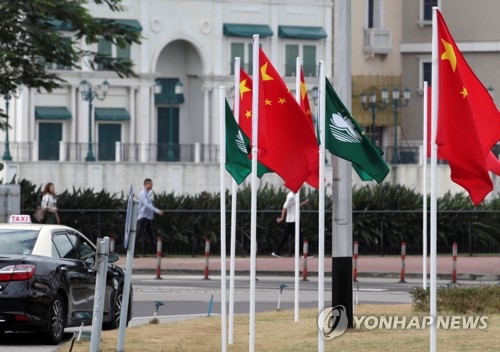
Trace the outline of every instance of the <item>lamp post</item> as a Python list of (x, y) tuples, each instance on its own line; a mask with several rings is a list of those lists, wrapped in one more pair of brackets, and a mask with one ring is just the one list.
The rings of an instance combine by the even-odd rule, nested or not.
[(382, 98), (380, 102), (377, 101), (377, 96), (375, 92), (376, 91), (372, 91), (369, 96), (363, 91), (360, 96), (361, 105), (364, 110), (370, 110), (372, 115), (371, 138), (375, 141), (376, 116), (377, 109), (382, 110), (386, 108), (388, 100), (388, 92), (384, 87), (381, 91), (381, 98)]
[(394, 118), (394, 140), (393, 153), (392, 164), (398, 164), (399, 162), (398, 147), (397, 136), (398, 114), (399, 110), (403, 107), (408, 106), (409, 101), (411, 98), (411, 91), (407, 88), (403, 91), (403, 95), (402, 100), (400, 96), (400, 92), (399, 88), (394, 88), (392, 92), (392, 100), (391, 105), (393, 110)]
[(93, 100), (96, 99), (100, 100), (104, 100), (109, 90), (110, 85), (107, 80), (103, 81), (101, 89), (101, 93), (98, 93), (90, 83), (86, 80), (82, 80), (79, 87), (82, 98), (84, 101), (88, 101), (89, 105), (89, 112), (88, 117), (89, 121), (88, 138), (88, 152), (85, 161), (95, 161), (92, 149), (92, 116)]
[(5, 148), (4, 153), (2, 157), (2, 160), (7, 161), (11, 161), (12, 159), (10, 152), (9, 141), (9, 131), (8, 133), (9, 125), (9, 103), (12, 98), (17, 98), (20, 96), (21, 90), (18, 90), (13, 92), (9, 92), (3, 95), (4, 101), (5, 101), (6, 123), (5, 132), (6, 130), (5, 141)]

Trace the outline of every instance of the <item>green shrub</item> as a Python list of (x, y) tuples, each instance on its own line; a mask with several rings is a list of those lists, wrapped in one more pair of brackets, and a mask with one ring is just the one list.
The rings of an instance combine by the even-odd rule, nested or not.
[[(438, 288), (436, 294), (437, 311), (465, 314), (470, 313), (486, 314), (484, 313), (496, 314), (500, 313), (500, 286), (492, 286), (485, 285), (481, 286), (467, 287), (454, 286)], [(415, 288), (411, 292), (413, 304), (413, 309), (417, 312), (428, 312), (430, 309), (429, 301), (430, 295), (430, 289)]]

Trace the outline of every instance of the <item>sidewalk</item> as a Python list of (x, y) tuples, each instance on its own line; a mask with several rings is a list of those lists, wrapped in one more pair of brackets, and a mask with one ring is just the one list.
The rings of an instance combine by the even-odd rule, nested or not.
[[(500, 256), (462, 256), (457, 258), (457, 280), (500, 281)], [(390, 277), (399, 278), (401, 269), (401, 256), (358, 256), (358, 277)], [(202, 255), (195, 257), (161, 257), (161, 271), (162, 275), (188, 274), (203, 275), (205, 264), (205, 259)], [(294, 258), (290, 257), (276, 258), (269, 256), (262, 256), (257, 258), (257, 275), (275, 275), (294, 276)], [(133, 258), (133, 273), (149, 273), (156, 274), (157, 258), (152, 256)], [(421, 278), (423, 269), (422, 256), (406, 256), (405, 267), (407, 278)], [(451, 279), (452, 269), (452, 256), (437, 256), (437, 275), (439, 279)], [(250, 265), (250, 257), (236, 257), (235, 262), (235, 271), (237, 275), (249, 275)], [(220, 275), (220, 256), (210, 256), (209, 261), (209, 275)], [(318, 258), (308, 258), (308, 272), (310, 276), (317, 276)], [(325, 276), (330, 276), (332, 270), (331, 257), (325, 257)], [(123, 254), (118, 262), (119, 266), (124, 267), (127, 257)], [(430, 259), (427, 257), (427, 273), (430, 274)], [(228, 256), (226, 267), (228, 273), (230, 268)], [(300, 271), (303, 267), (303, 259), (300, 258)]]

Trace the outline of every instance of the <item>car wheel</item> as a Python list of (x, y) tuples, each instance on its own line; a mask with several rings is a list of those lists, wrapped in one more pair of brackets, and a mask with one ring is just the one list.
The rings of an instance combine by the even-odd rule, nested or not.
[(113, 304), (111, 320), (109, 322), (103, 323), (103, 329), (108, 330), (115, 329), (119, 328), (122, 308), (123, 296), (123, 287), (120, 287), (118, 291), (116, 293), (115, 298)]
[(49, 309), (49, 321), (48, 332), (45, 336), (45, 338), (49, 344), (53, 344), (54, 345), (59, 344), (63, 336), (66, 323), (66, 313), (65, 303), (63, 299), (60, 294), (57, 294)]

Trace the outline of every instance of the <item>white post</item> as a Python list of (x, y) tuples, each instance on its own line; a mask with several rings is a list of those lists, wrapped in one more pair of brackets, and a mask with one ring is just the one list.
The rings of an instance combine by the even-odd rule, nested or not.
[(35, 140), (32, 143), (32, 156), (31, 160), (34, 161), (38, 161), (39, 159), (39, 141)]
[(131, 270), (132, 272), (135, 245), (137, 222), (138, 202), (134, 200), (132, 204), (132, 211), (130, 225), (130, 231), (127, 249), (127, 255), (125, 269), (125, 275), (123, 291), (122, 310), (120, 315), (119, 334), (117, 344), (117, 352), (124, 352), (124, 347), (125, 330), (127, 323), (127, 319), (129, 306), (131, 282)]
[(148, 160), (147, 143), (145, 142), (141, 142), (140, 145), (140, 162), (144, 163), (149, 161)]
[(428, 222), (427, 215), (427, 164), (428, 142), (428, 135), (427, 131), (428, 125), (428, 82), (424, 80), (423, 105), (423, 151), (422, 155), (423, 171), (423, 184), (422, 188), (423, 202), (423, 223), (422, 244), (423, 248), (422, 255), (422, 284), (424, 290), (427, 286), (427, 227)]
[(259, 61), (259, 35), (253, 35), (253, 60), (252, 105), (252, 155), (251, 191), (251, 225), (250, 248), (250, 297), (249, 320), (249, 352), (254, 352), (255, 348), (255, 307), (256, 285), (256, 263), (257, 241), (256, 237), (257, 227), (257, 192), (258, 188), (257, 171), (258, 145), (258, 122), (259, 106), (258, 102), (259, 96), (259, 70), (260, 66)]
[(62, 162), (66, 161), (66, 148), (65, 150), (66, 143), (63, 141), (59, 141), (59, 161)]
[[(294, 321), (297, 322), (299, 321), (299, 286), (300, 278), (299, 280), (300, 262), (300, 198), (300, 188), (295, 195), (295, 216), (296, 220), (295, 225), (295, 249), (294, 272), (294, 276), (295, 280), (294, 287)], [(301, 62), (300, 57), (296, 57), (296, 93), (295, 98), (299, 106), (301, 101), (300, 82), (300, 72)]]
[(220, 265), (221, 269), (221, 348), (222, 352), (225, 352), (227, 347), (226, 322), (226, 301), (227, 303), (226, 294), (226, 197), (225, 176), (226, 150), (225, 141), (226, 129), (225, 116), (226, 118), (225, 109), (226, 105), (225, 86), (221, 86), (219, 90), (220, 94), (220, 163), (220, 231), (221, 261)]
[[(320, 315), (319, 321), (324, 321), (324, 265), (325, 243), (325, 239), (324, 235), (325, 231), (325, 182), (324, 178), (325, 168), (325, 139), (326, 135), (325, 130), (326, 126), (325, 119), (325, 94), (326, 80), (324, 68), (325, 64), (323, 61), (320, 61), (319, 68), (319, 113), (318, 120), (320, 140), (321, 142), (319, 149), (319, 190), (318, 211), (319, 215), (318, 224), (318, 305), (318, 312)], [(318, 328), (318, 352), (324, 352), (324, 341), (322, 333)]]
[[(231, 228), (230, 259), (230, 263), (229, 306), (229, 320), (228, 343), (233, 345), (234, 341), (234, 309), (235, 263), (236, 239), (236, 222), (237, 200), (238, 185), (234, 179), (232, 180), (231, 201)], [(239, 123), (240, 100), (239, 95), (240, 67), (240, 58), (236, 56), (234, 67), (235, 84), (234, 99), (234, 115), (238, 122)]]
[(196, 142), (194, 145), (194, 162), (196, 163), (200, 163), (201, 159), (200, 154), (201, 147), (199, 142)]
[(97, 244), (97, 263), (95, 263), (97, 267), (95, 293), (92, 320), (92, 324), (90, 348), (90, 352), (98, 352), (99, 350), (102, 327), (105, 297), (106, 283), (109, 248), (110, 239), (106, 236), (104, 239), (100, 239)]
[(115, 162), (121, 162), (121, 143), (120, 141), (116, 141), (115, 144)]
[(430, 329), (430, 352), (436, 352), (437, 346), (437, 326), (436, 322), (437, 318), (437, 243), (437, 146), (436, 142), (438, 110), (439, 73), (438, 56), (438, 39), (437, 16), (437, 8), (433, 7), (432, 30), (432, 96), (431, 100), (432, 104), (431, 108), (432, 112), (431, 127), (431, 194), (430, 212), (431, 222), (430, 229), (431, 231), (430, 240), (430, 315), (432, 318)]

